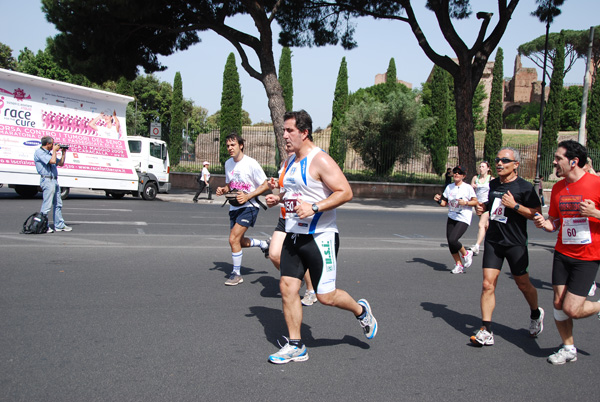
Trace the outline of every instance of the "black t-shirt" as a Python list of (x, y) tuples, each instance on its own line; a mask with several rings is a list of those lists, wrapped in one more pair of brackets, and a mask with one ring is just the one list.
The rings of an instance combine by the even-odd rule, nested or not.
[(486, 204), (487, 211), (490, 211), (490, 216), (489, 227), (486, 234), (486, 241), (505, 246), (527, 245), (527, 219), (512, 208), (505, 208), (504, 213), (506, 220), (506, 224), (492, 219), (492, 207), (496, 198), (500, 199), (509, 190), (517, 203), (529, 208), (541, 207), (541, 203), (539, 198), (536, 194), (533, 185), (519, 176), (517, 179), (507, 183), (501, 183), (499, 177), (490, 181), (489, 201)]

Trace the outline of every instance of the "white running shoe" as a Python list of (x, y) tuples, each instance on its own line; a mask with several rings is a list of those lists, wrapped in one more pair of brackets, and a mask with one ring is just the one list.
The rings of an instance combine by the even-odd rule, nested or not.
[(471, 343), (477, 346), (489, 346), (494, 345), (494, 341), (493, 332), (488, 332), (485, 327), (481, 327), (476, 334), (470, 337)]
[(461, 256), (461, 261), (462, 259), (463, 263), (464, 268), (468, 268), (471, 266), (472, 262), (473, 252), (471, 251), (467, 251), (467, 253), (463, 256)]
[(291, 361), (305, 361), (309, 358), (305, 344), (301, 348), (291, 345), (288, 341), (279, 351), (269, 356), (268, 360), (272, 363), (277, 364), (283, 364), (287, 363)]
[(538, 307), (538, 308), (540, 312), (540, 316), (537, 320), (533, 319), (530, 320), (529, 332), (530, 336), (530, 337), (534, 338), (538, 336), (542, 332), (544, 328), (543, 324), (544, 314), (544, 310), (540, 307)]
[(302, 305), (306, 306), (310, 306), (317, 302), (317, 298), (315, 292), (306, 290), (304, 297), (301, 300)]
[(575, 362), (577, 359), (577, 352), (569, 351), (563, 347), (547, 358), (548, 362), (554, 365), (560, 365), (564, 364), (568, 362)]
[(458, 274), (465, 273), (464, 270), (463, 266), (459, 264), (456, 264), (453, 270), (451, 270), (451, 273), (454, 274)]
[(480, 250), (480, 246), (478, 244), (474, 244), (476, 245), (471, 246), (470, 250), (474, 253), (472, 254), (476, 256), (478, 255)]

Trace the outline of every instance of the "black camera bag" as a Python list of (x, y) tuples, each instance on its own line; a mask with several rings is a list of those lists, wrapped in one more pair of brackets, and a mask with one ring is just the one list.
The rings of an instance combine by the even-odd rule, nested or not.
[(36, 212), (29, 216), (23, 224), (23, 228), (21, 233), (26, 234), (45, 234), (48, 230), (48, 217), (40, 212)]

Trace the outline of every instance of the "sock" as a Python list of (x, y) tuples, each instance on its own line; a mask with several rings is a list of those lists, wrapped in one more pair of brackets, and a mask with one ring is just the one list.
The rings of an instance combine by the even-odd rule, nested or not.
[(290, 339), (289, 342), (289, 344), (298, 348), (302, 348), (304, 344), (303, 343), (301, 340), (302, 339), (294, 340)]
[(239, 253), (232, 253), (233, 267), (233, 272), (237, 275), (241, 275), (240, 270), (241, 270), (241, 266), (243, 253), (241, 250)]
[(261, 247), (259, 248), (264, 249), (268, 246), (265, 240), (252, 239), (254, 238), (250, 239), (250, 247)]
[(563, 345), (563, 348), (570, 352), (577, 352), (577, 350), (574, 345)]
[(358, 316), (356, 317), (357, 319), (362, 320), (364, 317), (365, 319), (366, 313), (366, 309), (365, 307), (361, 305), (362, 309), (362, 313)]
[(535, 320), (539, 319), (541, 315), (541, 310), (540, 312), (539, 308), (535, 310), (531, 310), (530, 318), (534, 320)]
[(485, 327), (486, 330), (491, 333), (491, 321), (482, 321), (482, 326)]

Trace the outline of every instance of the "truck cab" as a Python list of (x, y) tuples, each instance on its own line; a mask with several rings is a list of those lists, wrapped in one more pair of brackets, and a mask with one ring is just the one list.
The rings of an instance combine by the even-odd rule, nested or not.
[(128, 136), (129, 155), (140, 178), (140, 182), (139, 191), (144, 199), (154, 199), (157, 193), (165, 193), (169, 191), (171, 185), (169, 181), (170, 165), (167, 148), (167, 144), (161, 140), (138, 136)]

